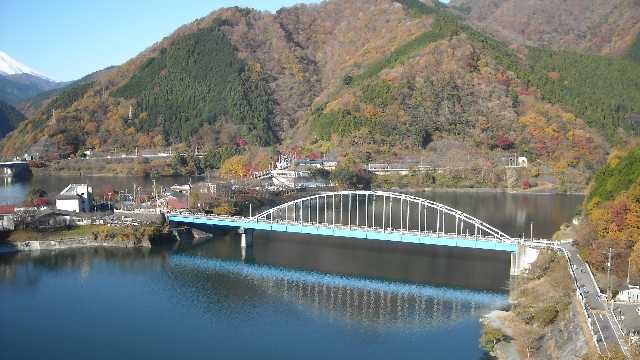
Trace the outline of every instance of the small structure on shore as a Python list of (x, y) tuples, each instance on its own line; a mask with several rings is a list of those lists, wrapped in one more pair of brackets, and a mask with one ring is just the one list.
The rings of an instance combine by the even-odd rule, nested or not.
[(0, 205), (0, 231), (13, 231), (15, 227), (14, 220), (15, 206), (11, 205)]
[(90, 212), (93, 207), (93, 196), (92, 187), (87, 184), (69, 184), (56, 198), (56, 209), (74, 212)]

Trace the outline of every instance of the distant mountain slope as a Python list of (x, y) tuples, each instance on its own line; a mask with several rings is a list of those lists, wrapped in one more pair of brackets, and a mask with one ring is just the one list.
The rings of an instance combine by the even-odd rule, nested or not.
[(50, 79), (27, 66), (18, 62), (5, 53), (0, 50), (0, 99), (13, 105), (17, 105), (19, 102), (37, 95), (43, 92), (55, 89), (64, 86), (64, 82), (57, 82)]
[(50, 101), (51, 101), (63, 91), (67, 87), (76, 84), (82, 84), (95, 81), (108, 75), (116, 66), (111, 66), (88, 75), (78, 80), (69, 82), (62, 83), (62, 86), (49, 90), (47, 90), (25, 100), (20, 101), (15, 107), (28, 118), (33, 116), (44, 109)]
[(26, 119), (25, 116), (8, 103), (0, 101), (0, 139), (7, 135), (7, 134), (15, 129), (18, 125), (18, 124)]
[(451, 0), (450, 5), (466, 15), (469, 20), (500, 38), (530, 45), (560, 49), (571, 49), (606, 55), (623, 56), (631, 46), (640, 30), (640, 0)]
[(0, 100), (2, 100), (15, 105), (22, 101), (37, 95), (43, 92), (58, 88), (64, 86), (64, 83), (54, 82), (29, 74), (14, 74), (12, 75), (0, 75)]

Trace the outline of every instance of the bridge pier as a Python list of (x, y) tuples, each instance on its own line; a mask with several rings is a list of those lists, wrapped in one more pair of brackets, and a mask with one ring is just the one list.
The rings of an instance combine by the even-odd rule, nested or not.
[(241, 236), (241, 253), (243, 261), (249, 259), (253, 258), (253, 237), (254, 229), (239, 228), (238, 231)]

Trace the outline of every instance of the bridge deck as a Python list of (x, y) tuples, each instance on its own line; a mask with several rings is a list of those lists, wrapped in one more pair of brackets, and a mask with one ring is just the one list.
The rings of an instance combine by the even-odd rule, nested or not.
[(168, 219), (172, 222), (188, 223), (224, 227), (230, 227), (292, 233), (376, 240), (429, 245), (480, 249), (511, 252), (516, 252), (518, 245), (517, 241), (509, 242), (494, 238), (468, 236), (457, 234), (446, 234), (440, 233), (394, 230), (351, 226), (295, 222), (287, 221), (259, 221), (254, 218), (186, 215), (169, 214)]

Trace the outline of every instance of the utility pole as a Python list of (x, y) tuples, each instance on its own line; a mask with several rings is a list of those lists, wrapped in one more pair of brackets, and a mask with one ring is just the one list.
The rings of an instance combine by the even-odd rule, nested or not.
[(627, 279), (627, 286), (631, 285), (630, 284), (630, 270), (631, 260), (631, 256), (629, 256), (628, 262)]
[(611, 279), (610, 275), (612, 262), (612, 248), (609, 248), (608, 260), (607, 264), (608, 270), (607, 274), (608, 280), (608, 286), (607, 295), (608, 299), (611, 299), (611, 294), (612, 296), (611, 289)]
[(530, 239), (532, 243), (533, 241), (533, 221), (531, 221), (530, 226)]
[(152, 179), (153, 185), (153, 192), (155, 201), (156, 213), (158, 213), (158, 200), (156, 190), (156, 179)]

